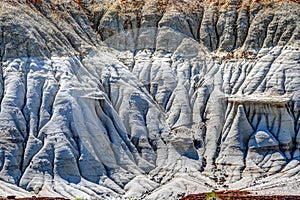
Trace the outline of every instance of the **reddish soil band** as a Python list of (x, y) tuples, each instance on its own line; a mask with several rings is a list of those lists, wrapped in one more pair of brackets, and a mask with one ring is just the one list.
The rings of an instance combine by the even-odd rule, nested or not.
[[(212, 199), (231, 200), (300, 200), (300, 195), (255, 195), (250, 192), (246, 191), (238, 191), (235, 190), (231, 191), (219, 191), (214, 193), (209, 193), (191, 194), (181, 198), (181, 200), (203, 200)], [(214, 196), (215, 198), (212, 197)]]

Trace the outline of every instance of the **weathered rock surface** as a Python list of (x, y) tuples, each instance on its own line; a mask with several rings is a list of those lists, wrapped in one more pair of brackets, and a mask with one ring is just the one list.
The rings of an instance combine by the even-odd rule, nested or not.
[(1, 195), (14, 193), (21, 196), (38, 195), (105, 199), (123, 197), (134, 197), (144, 199), (176, 199), (180, 193), (194, 193), (218, 189), (244, 189), (277, 193), (279, 186), (294, 194), (299, 194), (300, 180), (300, 70), (300, 3), (290, 0), (259, 0), (150, 1), (66, 0), (2, 0), (0, 4), (0, 56), (1, 60), (0, 81), (0, 165)]

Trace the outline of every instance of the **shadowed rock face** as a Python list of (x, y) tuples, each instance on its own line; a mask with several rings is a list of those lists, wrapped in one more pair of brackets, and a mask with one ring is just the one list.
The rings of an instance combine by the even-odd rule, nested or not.
[[(77, 1), (65, 0), (3, 0), (0, 4), (0, 56), (1, 60), (0, 83), (0, 194), (32, 195), (95, 198), (101, 199), (124, 197), (135, 197), (143, 199), (171, 199), (182, 193), (193, 193), (221, 189), (246, 189), (258, 191), (299, 193), (300, 153), (300, 44), (299, 25), (300, 5), (295, 1), (210, 0), (204, 1), (122, 1), (88, 0)], [(278, 191), (284, 184), (287, 191)]]

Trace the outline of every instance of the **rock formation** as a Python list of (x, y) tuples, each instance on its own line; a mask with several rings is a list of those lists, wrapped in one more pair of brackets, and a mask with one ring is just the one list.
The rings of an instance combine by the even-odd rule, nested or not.
[(246, 189), (258, 192), (299, 194), (300, 182), (300, 24), (300, 3), (296, 0), (135, 0), (1, 0), (0, 5), (0, 57), (1, 61), (0, 80), (0, 195), (15, 194), (22, 196), (36, 195), (53, 197), (111, 199), (131, 197), (143, 199), (175, 199), (183, 193), (194, 193), (219, 189)]

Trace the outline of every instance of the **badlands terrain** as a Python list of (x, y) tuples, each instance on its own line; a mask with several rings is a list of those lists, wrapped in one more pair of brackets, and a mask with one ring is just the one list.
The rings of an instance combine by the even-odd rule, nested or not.
[(179, 195), (230, 189), (246, 190), (261, 194), (300, 194), (300, 4), (298, 0), (91, 0), (0, 0), (0, 9), (0, 196), (15, 194), (19, 197), (37, 196), (91, 199), (176, 199)]

